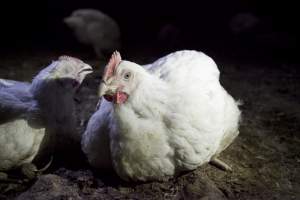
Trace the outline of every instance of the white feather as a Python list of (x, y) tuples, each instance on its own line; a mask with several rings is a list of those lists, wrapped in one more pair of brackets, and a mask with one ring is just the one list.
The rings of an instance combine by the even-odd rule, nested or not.
[(26, 120), (20, 119), (19, 120), (15, 120), (4, 124), (0, 124), (0, 143), (1, 149), (0, 158), (1, 162), (0, 167), (0, 171), (4, 171), (12, 169), (20, 166), (25, 163), (29, 163), (33, 160), (37, 153), (39, 149), (40, 145), (45, 133), (45, 128), (41, 128), (37, 129), (29, 126)]

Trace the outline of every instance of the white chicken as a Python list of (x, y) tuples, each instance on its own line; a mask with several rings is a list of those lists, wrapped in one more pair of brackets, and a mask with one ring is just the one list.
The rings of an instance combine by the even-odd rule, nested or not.
[(93, 167), (102, 169), (114, 167), (118, 175), (125, 180), (141, 181), (154, 180), (165, 180), (183, 171), (192, 170), (205, 163), (211, 161), (228, 169), (228, 166), (216, 157), (229, 146), (239, 133), (238, 129), (240, 116), (238, 104), (225, 90), (219, 83), (219, 71), (214, 61), (202, 52), (184, 50), (170, 54), (145, 67), (128, 61), (122, 61), (119, 53), (115, 52), (107, 65), (100, 88), (100, 96), (104, 97), (99, 108), (91, 118), (82, 139), (82, 148)]
[(80, 9), (74, 11), (70, 16), (64, 19), (64, 22), (73, 30), (75, 35), (79, 42), (83, 44), (90, 45), (93, 47), (96, 54), (99, 58), (103, 58), (106, 53), (112, 53), (114, 49), (119, 49), (121, 45), (120, 38), (120, 30), (118, 24), (112, 18), (105, 14), (100, 11), (93, 9)]
[(78, 59), (67, 56), (61, 56), (58, 60), (53, 62), (36, 76), (31, 83), (0, 79), (0, 171), (5, 171), (21, 167), (25, 175), (31, 178), (35, 173), (35, 167), (30, 163), (35, 159), (38, 154), (42, 155), (45, 151), (52, 150), (51, 146), (57, 146), (63, 142), (65, 146), (71, 140), (76, 140), (75, 124), (76, 120), (75, 115), (75, 105), (73, 100), (75, 92), (79, 87), (86, 75), (92, 72), (92, 68), (87, 64)]

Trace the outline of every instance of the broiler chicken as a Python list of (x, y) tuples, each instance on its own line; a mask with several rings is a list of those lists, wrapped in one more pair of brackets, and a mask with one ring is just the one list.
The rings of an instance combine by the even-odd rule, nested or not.
[(64, 21), (74, 32), (75, 35), (79, 42), (83, 44), (90, 45), (93, 47), (96, 54), (99, 58), (103, 58), (107, 53), (111, 54), (115, 49), (119, 49), (121, 45), (120, 36), (120, 30), (118, 24), (112, 18), (100, 11), (92, 9), (79, 9), (72, 12), (71, 16), (65, 18)]
[(229, 167), (217, 158), (222, 151), (229, 146), (239, 133), (238, 129), (240, 117), (240, 111), (237, 103), (219, 83), (219, 71), (214, 61), (202, 52), (185, 50), (172, 53), (144, 67), (135, 63), (123, 60), (118, 52), (114, 53), (106, 67), (100, 89), (100, 96), (104, 97), (99, 108), (91, 118), (82, 139), (82, 148), (92, 166), (96, 168), (105, 169), (113, 167), (119, 176), (125, 180), (141, 181), (156, 180), (165, 180), (181, 172), (194, 169), (210, 161), (226, 168)]
[[(92, 72), (92, 68), (80, 60), (72, 57), (62, 56), (37, 74), (31, 83), (0, 79), (0, 171), (7, 171), (12, 169), (21, 167), (25, 175), (31, 177), (36, 171), (29, 171), (37, 169), (30, 163), (35, 159), (38, 154), (41, 155), (46, 151), (50, 150), (53, 146), (57, 146), (57, 141), (67, 139), (69, 140), (79, 136), (75, 134), (75, 106), (73, 98), (76, 91), (84, 79), (86, 75)], [(59, 142), (66, 144), (67, 140)]]

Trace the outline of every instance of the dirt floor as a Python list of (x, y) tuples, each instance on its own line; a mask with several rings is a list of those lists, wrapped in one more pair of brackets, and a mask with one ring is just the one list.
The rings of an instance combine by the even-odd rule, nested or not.
[[(243, 117), (240, 129), (240, 135), (229, 148), (222, 153), (221, 158), (233, 168), (233, 172), (224, 172), (208, 164), (166, 182), (134, 183), (127, 183), (122, 181), (113, 173), (94, 171), (87, 164), (83, 158), (79, 160), (80, 156), (74, 155), (77, 165), (56, 164), (44, 175), (40, 176), (36, 181), (26, 184), (14, 184), (0, 183), (0, 199), (83, 199), (197, 199), (218, 199), (265, 200), (272, 199), (285, 200), (300, 199), (300, 107), (299, 103), (300, 95), (300, 71), (297, 63), (282, 61), (267, 61), (263, 62), (244, 59), (243, 61), (232, 59), (226, 59), (216, 56), (215, 59), (221, 71), (221, 81), (224, 86), (236, 99), (240, 99), (244, 103), (241, 107)], [(29, 53), (17, 57), (15, 56), (1, 56), (0, 61), (0, 72), (1, 78), (30, 81), (32, 77), (40, 69), (56, 58), (60, 53)], [(96, 68), (96, 72), (86, 79), (79, 94), (80, 102), (78, 106), (78, 130), (82, 132), (98, 101), (97, 88), (101, 78), (101, 68), (105, 63), (89, 58), (84, 60)], [(134, 55), (130, 58), (143, 63), (154, 58), (141, 55)]]

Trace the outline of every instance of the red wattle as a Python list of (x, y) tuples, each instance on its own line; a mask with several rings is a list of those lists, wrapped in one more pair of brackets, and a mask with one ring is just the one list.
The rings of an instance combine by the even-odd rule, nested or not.
[(128, 95), (126, 93), (119, 91), (116, 93), (116, 96), (115, 103), (120, 104), (122, 104), (126, 102), (128, 98)]

